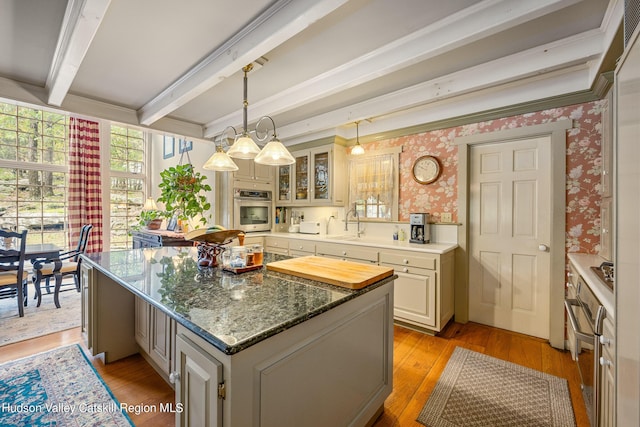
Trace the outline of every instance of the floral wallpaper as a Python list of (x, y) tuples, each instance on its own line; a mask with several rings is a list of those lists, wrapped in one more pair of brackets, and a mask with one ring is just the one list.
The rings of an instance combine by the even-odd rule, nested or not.
[[(440, 222), (441, 212), (451, 212), (454, 223), (458, 221), (457, 212), (457, 170), (458, 166), (457, 147), (451, 144), (455, 137), (548, 123), (568, 119), (573, 120), (573, 128), (567, 131), (567, 171), (566, 242), (567, 252), (597, 253), (599, 249), (600, 209), (600, 172), (601, 114), (606, 105), (606, 99), (587, 103), (529, 113), (515, 116), (395, 138), (365, 144), (365, 150), (371, 150), (392, 146), (403, 146), (403, 151), (400, 156), (400, 168), (399, 221), (409, 221), (409, 212), (430, 212), (434, 222)], [(412, 179), (411, 170), (414, 160), (426, 154), (434, 155), (440, 160), (442, 172), (440, 178), (432, 185), (420, 185)]]

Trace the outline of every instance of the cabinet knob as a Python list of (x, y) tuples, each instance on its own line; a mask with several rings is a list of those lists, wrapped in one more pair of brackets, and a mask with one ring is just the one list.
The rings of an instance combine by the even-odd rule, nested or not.
[(546, 252), (550, 249), (549, 248), (547, 245), (543, 244), (539, 244), (538, 249), (538, 250), (542, 252)]
[(601, 366), (612, 366), (612, 362), (610, 360), (603, 358), (605, 357), (600, 357), (599, 362)]
[(609, 345), (611, 343), (611, 339), (610, 339), (606, 337), (601, 335), (600, 337), (599, 335), (599, 340), (600, 344), (605, 345)]
[(403, 270), (404, 273), (408, 273), (409, 270), (406, 266)]
[(299, 249), (302, 250), (303, 248), (302, 244), (301, 246), (300, 244)]
[(171, 372), (169, 376), (169, 380), (171, 384), (175, 384), (175, 383), (180, 381), (180, 374), (181, 373), (173, 371), (175, 372)]
[(406, 264), (410, 263), (409, 262), (408, 259), (403, 259), (403, 263)]
[(346, 256), (347, 252), (346, 254), (346, 251), (343, 251), (342, 254), (344, 256)]

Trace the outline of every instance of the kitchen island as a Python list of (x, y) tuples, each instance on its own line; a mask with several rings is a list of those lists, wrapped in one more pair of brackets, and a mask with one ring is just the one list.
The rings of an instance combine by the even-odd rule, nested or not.
[[(94, 355), (103, 354), (105, 363), (141, 352), (163, 376), (173, 383), (176, 391), (176, 425), (268, 426), (365, 425), (379, 414), (392, 387), (393, 305), (393, 275), (359, 290), (346, 289), (263, 269), (237, 275), (218, 269), (198, 269), (195, 248), (168, 248), (85, 254), (82, 265), (83, 326), (88, 346)], [(288, 258), (266, 253), (265, 263)]]

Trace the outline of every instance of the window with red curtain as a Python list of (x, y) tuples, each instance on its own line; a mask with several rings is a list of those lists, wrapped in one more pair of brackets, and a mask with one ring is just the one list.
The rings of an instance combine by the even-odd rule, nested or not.
[(68, 210), (69, 242), (77, 242), (81, 227), (85, 224), (92, 224), (93, 228), (90, 234), (86, 252), (99, 252), (103, 250), (102, 243), (103, 225), (102, 202), (102, 184), (100, 172), (100, 134), (99, 123), (84, 119), (74, 117), (70, 117), (69, 126), (69, 137)]

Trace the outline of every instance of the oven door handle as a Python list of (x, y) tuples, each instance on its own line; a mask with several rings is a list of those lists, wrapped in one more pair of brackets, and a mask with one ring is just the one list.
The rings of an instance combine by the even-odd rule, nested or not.
[(594, 334), (589, 334), (584, 332), (579, 329), (578, 323), (572, 308), (574, 306), (581, 307), (576, 299), (565, 299), (564, 303), (567, 314), (576, 338), (592, 343), (594, 342)]

